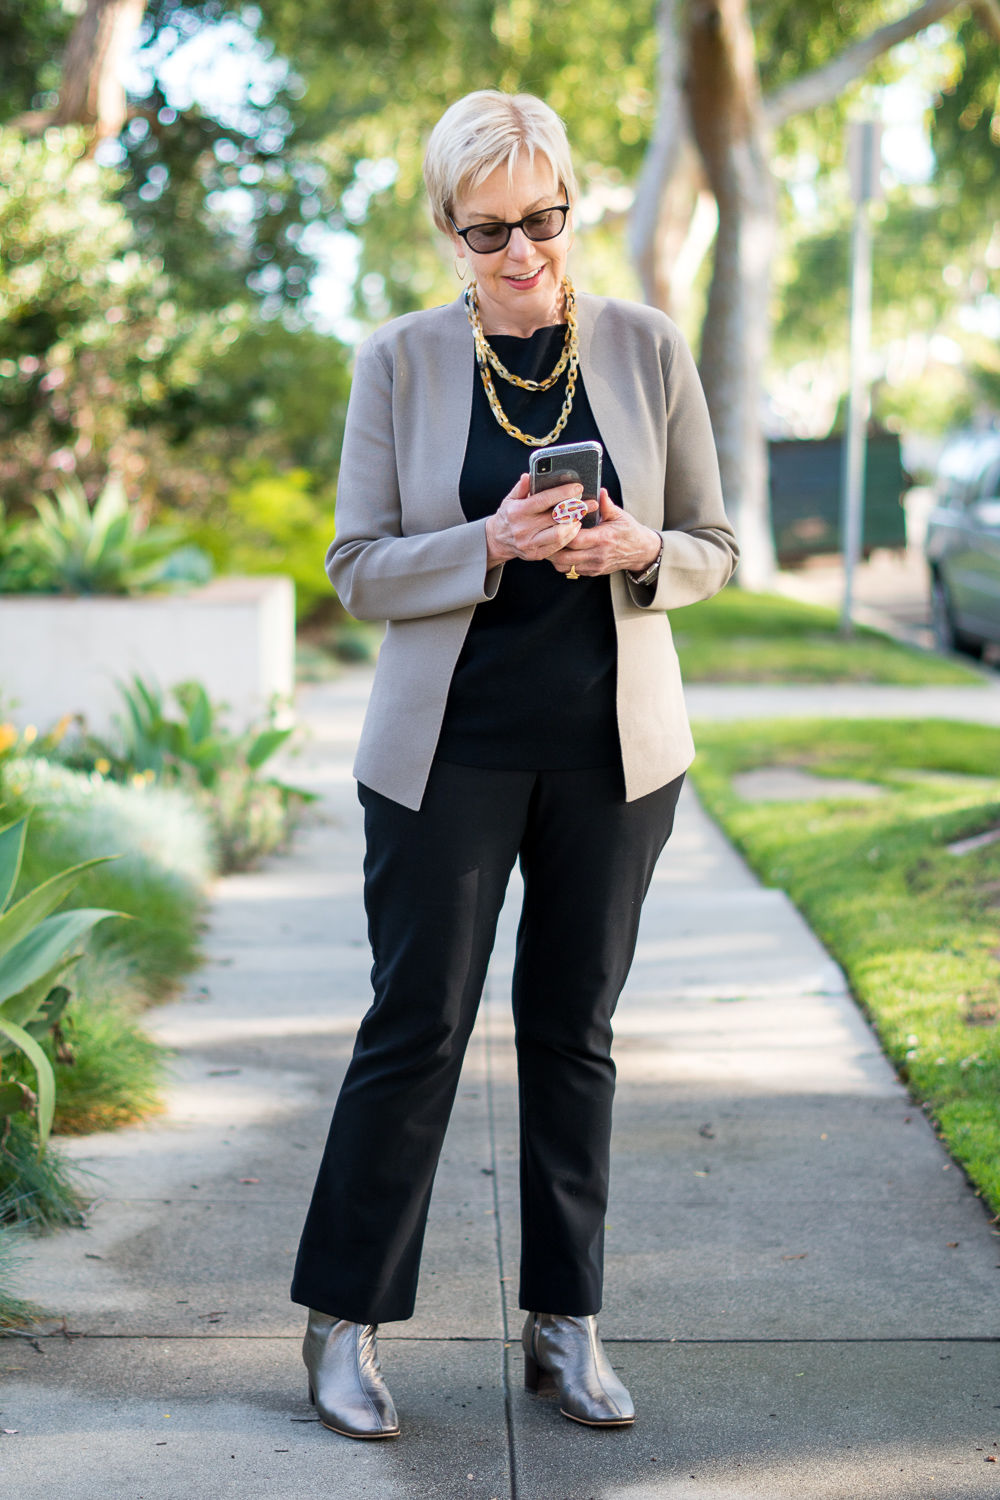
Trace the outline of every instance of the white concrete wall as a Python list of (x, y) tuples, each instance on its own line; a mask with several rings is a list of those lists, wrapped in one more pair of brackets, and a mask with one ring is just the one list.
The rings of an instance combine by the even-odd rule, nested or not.
[(264, 712), (275, 694), (290, 700), (294, 684), (294, 587), (288, 577), (224, 577), (182, 594), (157, 594), (130, 598), (0, 595), (0, 708), (21, 727), (31, 722), (43, 731), (66, 713), (82, 713), (90, 729), (103, 734), (122, 705), (116, 684), (136, 673), (166, 689), (189, 678), (203, 682), (212, 700), (228, 703), (232, 727), (241, 727)]

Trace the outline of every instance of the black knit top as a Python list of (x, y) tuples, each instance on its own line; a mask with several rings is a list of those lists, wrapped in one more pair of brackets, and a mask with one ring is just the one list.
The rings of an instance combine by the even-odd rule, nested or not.
[[(568, 580), (548, 562), (506, 562), (496, 597), (477, 606), (453, 678), (437, 750), (439, 758), (453, 763), (499, 769), (576, 769), (620, 764), (616, 711), (616, 638), (608, 577)], [(460, 486), (461, 504), (468, 520), (489, 517), (528, 467), (531, 449), (502, 430), (490, 408), (477, 370), (471, 420)], [(556, 364), (565, 336), (564, 326), (541, 328), (529, 337), (491, 335), (490, 340), (502, 363), (524, 379), (543, 380)], [(549, 391), (529, 393), (493, 376), (502, 406), (511, 423), (536, 436), (554, 427), (565, 399), (565, 373)], [(602, 441), (578, 372), (573, 409), (558, 442)], [(617, 504), (621, 503), (620, 482), (605, 448), (601, 481)]]

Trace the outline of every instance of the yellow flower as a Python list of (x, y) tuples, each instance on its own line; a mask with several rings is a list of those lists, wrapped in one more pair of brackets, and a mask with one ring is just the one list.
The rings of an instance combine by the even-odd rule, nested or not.
[(24, 729), (22, 738), (25, 745), (29, 745), (37, 738), (38, 732), (36, 725), (29, 724)]
[(49, 733), (48, 740), (53, 744), (58, 744), (64, 737), (69, 727), (73, 721), (74, 715), (69, 713), (63, 715)]
[(136, 773), (132, 775), (131, 780), (132, 785), (137, 788), (143, 788), (146, 784), (145, 773)]
[(155, 772), (151, 769), (147, 769), (144, 773), (144, 778), (147, 784), (152, 784), (155, 780)]
[(12, 747), (18, 741), (18, 732), (14, 725), (8, 723), (4, 723), (0, 725), (0, 755)]
[(106, 776), (111, 769), (111, 762), (102, 756), (95, 761), (94, 768), (96, 772), (102, 776)]

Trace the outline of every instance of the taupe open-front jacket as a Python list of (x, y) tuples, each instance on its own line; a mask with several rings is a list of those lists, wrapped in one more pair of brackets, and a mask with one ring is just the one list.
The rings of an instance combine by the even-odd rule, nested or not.
[[(466, 520), (458, 497), (476, 374), (472, 334), (461, 297), (450, 305), (401, 317), (372, 335), (359, 353), (349, 406), (336, 506), (336, 537), (327, 554), (327, 571), (345, 607), (359, 619), (389, 621), (354, 768), (359, 781), (409, 808), (419, 807), (436, 747), (454, 669), (474, 610), (497, 594), (503, 567), (487, 570), (486, 522)], [(693, 360), (677, 329), (662, 313), (639, 304), (582, 295), (578, 297), (580, 367), (595, 420), (620, 478), (625, 509), (665, 536), (662, 563), (655, 587), (636, 586), (621, 572), (610, 578), (618, 642), (617, 709), (627, 799), (634, 800), (669, 782), (689, 765), (694, 753), (666, 611), (710, 597), (730, 579), (738, 553), (725, 512), (708, 412)]]

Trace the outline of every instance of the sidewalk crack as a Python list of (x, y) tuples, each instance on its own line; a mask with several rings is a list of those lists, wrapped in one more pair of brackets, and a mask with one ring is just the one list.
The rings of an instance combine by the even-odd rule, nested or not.
[(510, 1335), (505, 1294), (505, 1271), (500, 1202), (492, 1039), (489, 1013), (492, 1001), (490, 992), (491, 978), (488, 971), (480, 1008), (484, 1034), (484, 1053), (488, 1126), (494, 1219), (494, 1233), (498, 1273), (498, 1286), (502, 1331), (501, 1372), (506, 1440), (507, 1444), (510, 1500), (517, 1500), (517, 1478), (513, 1414), (507, 1356)]

